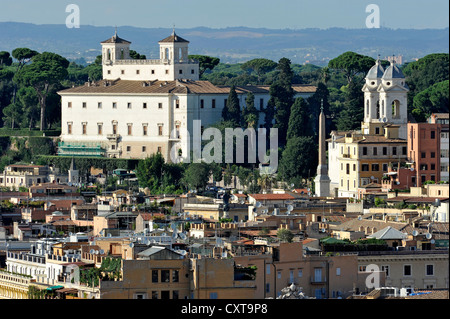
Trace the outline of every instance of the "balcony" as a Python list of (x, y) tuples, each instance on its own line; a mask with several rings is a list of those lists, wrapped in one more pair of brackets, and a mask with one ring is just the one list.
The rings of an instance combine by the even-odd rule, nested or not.
[(120, 139), (120, 134), (107, 134), (107, 139), (111, 141), (116, 142)]
[(310, 284), (315, 285), (322, 285), (326, 284), (327, 280), (326, 281), (326, 277), (316, 278), (315, 276), (311, 276), (310, 279)]

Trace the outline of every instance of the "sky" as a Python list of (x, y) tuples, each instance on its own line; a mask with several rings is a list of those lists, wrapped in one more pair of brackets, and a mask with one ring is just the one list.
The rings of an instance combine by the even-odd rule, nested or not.
[(447, 28), (449, 24), (449, 1), (445, 0), (66, 0), (0, 0), (0, 22), (12, 21), (39, 24), (64, 24), (68, 15), (65, 8), (70, 4), (76, 4), (80, 10), (80, 28), (84, 25), (103, 26), (130, 26), (148, 28), (190, 28), (202, 26), (212, 28), (221, 28), (241, 26), (254, 28), (287, 29), (319, 28), (324, 29), (335, 27), (348, 28), (366, 28), (366, 18), (372, 13), (365, 10), (368, 5), (375, 4), (379, 7), (381, 27), (396, 29), (406, 29)]

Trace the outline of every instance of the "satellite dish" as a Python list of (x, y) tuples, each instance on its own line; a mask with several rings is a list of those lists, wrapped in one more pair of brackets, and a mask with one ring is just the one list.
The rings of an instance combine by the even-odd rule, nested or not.
[(184, 240), (187, 238), (187, 237), (185, 233), (181, 233), (180, 236), (181, 239)]
[(108, 237), (112, 237), (112, 234), (110, 233), (109, 232)]
[(69, 236), (72, 236), (74, 234), (71, 232), (69, 232)]
[(94, 248), (93, 250), (92, 248), (89, 252), (91, 253), (89, 254), (94, 254), (95, 252)]
[(103, 255), (104, 254), (104, 250), (102, 249), (98, 252)]
[(412, 167), (411, 166), (410, 171), (414, 171), (414, 168)]
[(431, 233), (427, 233), (426, 235), (426, 239), (428, 239), (428, 240), (432, 238), (432, 234)]
[(376, 178), (373, 176), (371, 176), (372, 181), (374, 179)]
[(418, 235), (418, 231), (414, 230), (412, 233), (413, 236), (417, 236)]
[(433, 238), (430, 242), (431, 244), (435, 244), (435, 240)]
[(288, 212), (291, 212), (293, 210), (293, 206), (292, 205), (288, 205), (287, 208)]
[(358, 216), (358, 220), (362, 220), (362, 216)]
[(134, 247), (134, 243), (131, 242), (129, 245), (130, 248), (133, 248)]
[(99, 254), (99, 250), (96, 250), (95, 253), (97, 256)]
[(261, 203), (260, 202), (256, 202), (255, 205), (256, 208), (260, 208), (261, 207)]

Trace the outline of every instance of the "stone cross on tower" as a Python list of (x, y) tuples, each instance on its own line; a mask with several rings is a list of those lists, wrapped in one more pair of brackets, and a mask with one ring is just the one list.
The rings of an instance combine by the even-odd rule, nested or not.
[(323, 99), (321, 102), (321, 112), (319, 118), (319, 155), (317, 171), (317, 175), (315, 179), (315, 194), (320, 197), (328, 197), (330, 194), (330, 179), (328, 175), (328, 167), (326, 161), (326, 144), (325, 137), (326, 133), (325, 126), (325, 117), (323, 107)]

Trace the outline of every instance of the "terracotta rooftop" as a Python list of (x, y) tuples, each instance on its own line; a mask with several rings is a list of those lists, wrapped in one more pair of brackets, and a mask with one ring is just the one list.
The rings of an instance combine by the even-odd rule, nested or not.
[(179, 36), (174, 32), (170, 35), (170, 36), (163, 39), (159, 41), (159, 43), (163, 43), (168, 42), (172, 43), (173, 42), (181, 42), (190, 43), (187, 40)]
[[(227, 86), (214, 86), (211, 82), (207, 81), (177, 80), (173, 81), (140, 81), (122, 80), (119, 79), (115, 80), (101, 80), (93, 83), (64, 90), (57, 92), (61, 95), (68, 94), (160, 94), (177, 93), (184, 94), (188, 93), (205, 94), (228, 94), (231, 88)], [(237, 86), (235, 91), (239, 94), (245, 94), (250, 91), (254, 93), (269, 93), (270, 86)], [(307, 85), (293, 85), (293, 90), (298, 93), (315, 93), (316, 87)]]

